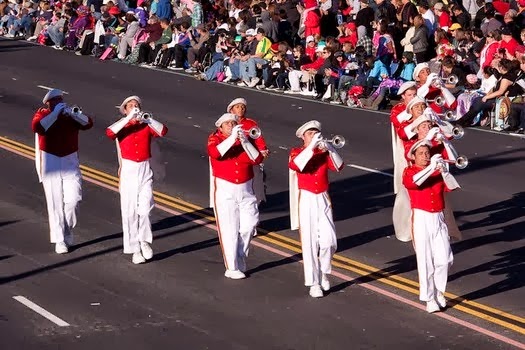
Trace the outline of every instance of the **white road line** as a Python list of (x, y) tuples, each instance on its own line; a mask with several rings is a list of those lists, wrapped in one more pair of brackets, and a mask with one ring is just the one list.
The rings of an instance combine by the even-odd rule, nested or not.
[(384, 172), (374, 169), (357, 165), (353, 164), (349, 164), (346, 166), (351, 167), (357, 169), (374, 173), (379, 174), (390, 177), (393, 177), (393, 174), (388, 173)]
[(34, 311), (42, 316), (46, 318), (50, 321), (61, 327), (66, 327), (71, 325), (68, 323), (56, 316), (46, 310), (38, 305), (32, 302), (26, 298), (22, 296), (13, 296), (13, 298), (30, 309)]
[[(49, 90), (47, 91), (51, 90), (55, 89), (55, 88), (42, 85), (38, 85), (36, 86), (42, 89)], [(62, 90), (63, 93), (66, 94), (70, 94), (67, 92)]]

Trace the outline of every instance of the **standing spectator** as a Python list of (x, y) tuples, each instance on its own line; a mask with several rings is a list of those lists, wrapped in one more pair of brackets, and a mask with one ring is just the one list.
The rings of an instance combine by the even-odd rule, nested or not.
[(408, 30), (412, 25), (412, 20), (418, 13), (417, 6), (409, 0), (402, 0), (402, 4), (401, 16), (400, 25), (402, 33), (405, 35)]
[(437, 24), (438, 22), (437, 28), (439, 28), (445, 31), (446, 32), (448, 32), (449, 28), (452, 24), (452, 21), (450, 15), (447, 10), (445, 6), (442, 2), (438, 2), (433, 6), (434, 13), (437, 18)]
[(429, 46), (428, 39), (428, 27), (424, 23), (423, 16), (419, 15), (414, 18), (414, 25), (415, 29), (414, 36), (410, 40), (410, 42), (413, 46), (413, 51), (416, 59), (416, 63), (422, 63), (427, 61), (427, 50)]
[(437, 21), (433, 11), (430, 10), (430, 7), (427, 1), (428, 0), (420, 0), (422, 1), (418, 4), (419, 6), (419, 12), (422, 17), (422, 18), (427, 29), (427, 36), (428, 38), (433, 37), (434, 33), (437, 28)]
[(164, 137), (168, 128), (151, 116), (146, 118), (141, 112), (142, 102), (138, 96), (130, 96), (123, 101), (119, 109), (120, 113), (125, 116), (106, 129), (106, 135), (111, 139), (117, 141), (119, 160), (119, 188), (121, 203), (124, 254), (132, 254), (132, 263), (141, 264), (153, 257), (153, 251), (150, 245), (153, 239), (151, 230), (150, 213), (154, 206), (153, 191), (152, 187), (154, 175), (150, 165), (151, 151), (151, 141), (153, 137)]
[(72, 229), (76, 226), (78, 203), (82, 200), (81, 178), (78, 154), (78, 130), (88, 130), (94, 125), (91, 118), (81, 113), (73, 113), (71, 109), (67, 107), (63, 100), (63, 92), (57, 89), (52, 89), (43, 98), (44, 107), (39, 109), (32, 118), (32, 129), (35, 134), (35, 160), (37, 172), (40, 181), (43, 185), (47, 205), (50, 233), (50, 241), (55, 244), (55, 253), (60, 254), (67, 253), (73, 242), (73, 236)]
[(317, 5), (316, 0), (304, 0), (305, 8), (300, 7), (301, 15), (299, 33), (298, 31), (299, 36), (305, 38), (309, 36), (314, 36), (321, 35), (321, 14)]
[(470, 24), (472, 19), (469, 13), (463, 11), (463, 8), (459, 5), (453, 5), (452, 8), (453, 18), (453, 22), (458, 24), (462, 27), (460, 28), (466, 29), (470, 28)]

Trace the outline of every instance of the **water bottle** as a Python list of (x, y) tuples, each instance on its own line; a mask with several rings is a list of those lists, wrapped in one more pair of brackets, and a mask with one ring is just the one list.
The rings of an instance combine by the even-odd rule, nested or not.
[(338, 13), (336, 17), (337, 17), (337, 21), (339, 27), (340, 26), (343, 24), (343, 17), (341, 13)]

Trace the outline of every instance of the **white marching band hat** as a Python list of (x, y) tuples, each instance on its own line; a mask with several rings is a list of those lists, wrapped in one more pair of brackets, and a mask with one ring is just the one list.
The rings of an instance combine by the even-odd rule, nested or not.
[(426, 101), (418, 96), (415, 96), (408, 104), (406, 110), (407, 113), (411, 113), (411, 110), (416, 104), (423, 103), (426, 105)]
[(246, 106), (247, 108), (247, 101), (243, 98), (237, 98), (230, 102), (230, 103), (227, 107), (226, 113), (227, 112), (229, 113), (232, 108), (236, 105), (238, 104), (242, 104)]
[(225, 113), (215, 122), (215, 126), (218, 127), (220, 127), (224, 122), (231, 121), (238, 121), (238, 117), (234, 114), (230, 113)]
[(321, 123), (316, 120), (312, 120), (307, 122), (297, 129), (296, 133), (296, 137), (301, 138), (306, 131), (310, 129), (316, 129), (320, 131), (321, 131)]
[(413, 75), (413, 79), (416, 80), (418, 76), (421, 71), (422, 70), (428, 68), (429, 70), (429, 66), (428, 63), (424, 62), (425, 63), (421, 63), (417, 64), (414, 70)]
[(61, 90), (57, 89), (51, 89), (53, 90), (49, 90), (45, 96), (44, 95), (43, 102), (44, 104), (48, 102), (49, 100), (57, 97), (61, 97), (63, 96), (63, 92)]
[(427, 115), (423, 114), (414, 120), (411, 124), (411, 126), (412, 130), (416, 130), (418, 126), (424, 122), (432, 122), (431, 118)]
[(407, 153), (407, 158), (414, 160), (415, 159), (414, 154), (417, 149), (422, 146), (425, 146), (432, 147), (432, 146), (431, 142), (425, 139), (423, 139), (416, 142), (412, 145)]
[(407, 90), (411, 88), (416, 86), (416, 82), (414, 81), (409, 81), (405, 82), (399, 87), (397, 95), (401, 95)]
[(126, 98), (121, 104), (119, 108), (119, 110), (123, 115), (126, 114), (125, 111), (125, 107), (127, 103), (133, 100), (136, 100), (141, 107), (142, 103), (141, 100), (138, 96), (134, 95)]

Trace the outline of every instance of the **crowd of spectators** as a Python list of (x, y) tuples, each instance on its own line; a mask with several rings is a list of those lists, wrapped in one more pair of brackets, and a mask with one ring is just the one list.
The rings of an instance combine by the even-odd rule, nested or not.
[[(333, 104), (343, 104), (375, 110), (388, 107), (403, 82), (414, 80), (420, 82), (421, 69), (416, 69), (417, 65), (426, 62), (430, 70), (458, 99), (456, 119), (462, 116), (462, 124), (469, 125), (483, 122), (482, 112), (493, 109), (500, 97), (507, 96), (512, 102), (510, 117), (495, 126), (497, 130), (516, 130), (522, 134), (525, 126), (524, 84), (525, 58), (525, 0), (497, 0), (489, 2), (472, 0), (302, 0), (92, 0), (54, 1), (0, 0), (0, 35), (12, 38), (20, 37), (59, 49), (137, 65), (184, 71), (200, 80), (226, 82), (242, 86), (305, 95)], [(449, 84), (451, 75), (457, 76), (457, 83)]]

